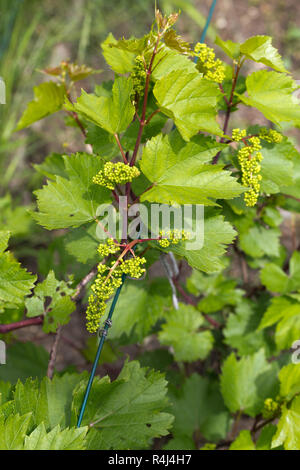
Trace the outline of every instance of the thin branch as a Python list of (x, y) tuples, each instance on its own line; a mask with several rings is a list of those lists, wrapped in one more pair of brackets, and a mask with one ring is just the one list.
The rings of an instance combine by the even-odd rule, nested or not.
[(150, 190), (154, 187), (156, 183), (154, 183), (152, 184), (137, 197), (136, 198), (132, 203), (133, 204), (137, 203), (140, 199), (141, 195), (145, 194), (146, 192)]
[(37, 317), (30, 318), (17, 322), (8, 324), (0, 325), (0, 334), (5, 334), (15, 330), (34, 325), (41, 325), (43, 322), (43, 316), (35, 316)]
[(47, 377), (50, 379), (52, 379), (54, 374), (55, 365), (57, 354), (58, 346), (61, 334), (62, 328), (63, 327), (59, 327), (55, 335), (55, 339), (51, 349), (49, 363), (48, 362)]
[(151, 113), (151, 114), (146, 121), (145, 125), (148, 125), (152, 118), (161, 111), (159, 107), (158, 109), (157, 109)]
[[(186, 302), (187, 303), (196, 307), (197, 305), (197, 301), (193, 299), (192, 298), (189, 294), (187, 294), (176, 278), (173, 278), (173, 281), (178, 291)], [(221, 324), (210, 316), (206, 314), (205, 314), (204, 318), (215, 328), (220, 328), (221, 326)]]
[(224, 89), (221, 83), (219, 83), (219, 88), (223, 95), (223, 97), (227, 105), (228, 107), (229, 105), (229, 101), (227, 97)]
[(119, 138), (118, 134), (116, 134), (118, 133), (114, 134), (114, 136), (120, 150), (124, 163), (128, 164), (128, 162), (124, 151)]
[(139, 129), (138, 134), (135, 146), (130, 164), (130, 166), (134, 166), (138, 152), (141, 141), (143, 130), (146, 124), (146, 114), (148, 98), (149, 87), (153, 64), (154, 60), (161, 37), (160, 33), (158, 33), (158, 37), (155, 45), (147, 72), (144, 95), (142, 114)]
[[(87, 136), (86, 131), (78, 116), (78, 114), (74, 111), (66, 111), (75, 121), (80, 129), (85, 139)], [(66, 91), (67, 97), (69, 100), (72, 105), (73, 103), (73, 101), (70, 93), (67, 89)]]
[(113, 190), (111, 191), (114, 198), (117, 203), (119, 203), (119, 197), (115, 190)]
[[(225, 119), (223, 127), (223, 134), (226, 134), (228, 126), (232, 108), (233, 104), (234, 93), (237, 83), (237, 81), (239, 73), (241, 66), (241, 64), (238, 64), (236, 68), (235, 73), (233, 77), (232, 87), (230, 96), (225, 117)], [(221, 151), (219, 151), (212, 161), (212, 164), (217, 164), (218, 161), (221, 154)], [(220, 143), (224, 143), (225, 139), (221, 137)]]
[(73, 302), (74, 301), (77, 301), (79, 298), (82, 292), (85, 287), (92, 279), (96, 274), (97, 272), (97, 265), (92, 268), (92, 269), (80, 282), (77, 286), (75, 293), (72, 297)]
[(283, 194), (284, 197), (290, 198), (294, 200), (295, 200), (300, 203), (300, 198), (295, 197), (291, 195)]
[(262, 428), (273, 421), (278, 417), (278, 413), (270, 418), (265, 420), (258, 424), (258, 422), (256, 419), (255, 421), (251, 431), (251, 435), (252, 433), (253, 435)]

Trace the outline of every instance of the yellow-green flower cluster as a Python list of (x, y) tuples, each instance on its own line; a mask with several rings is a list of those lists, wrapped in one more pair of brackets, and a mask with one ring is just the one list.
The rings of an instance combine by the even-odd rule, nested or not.
[(217, 83), (221, 83), (225, 77), (225, 67), (220, 59), (215, 59), (215, 54), (212, 48), (209, 48), (206, 44), (202, 43), (196, 43), (194, 50), (194, 54), (198, 59), (197, 64), (197, 68), (203, 75), (206, 78)]
[(260, 151), (261, 147), (260, 143), (260, 139), (257, 137), (252, 137), (248, 139), (249, 144), (241, 148), (238, 152), (238, 160), (240, 164), (242, 172), (242, 184), (250, 189), (244, 194), (244, 198), (246, 205), (251, 207), (255, 205), (257, 201), (259, 194), (260, 186), (260, 182), (262, 178), (260, 174), (261, 167), (260, 163), (263, 157)]
[[(106, 309), (106, 301), (113, 295), (115, 291), (122, 284), (122, 274), (125, 274), (135, 278), (140, 278), (145, 271), (145, 269), (141, 266), (146, 263), (146, 258), (135, 257), (127, 260), (121, 260), (120, 262), (111, 273), (109, 273), (110, 267), (104, 264), (99, 264), (97, 276), (92, 286), (91, 287), (92, 293), (89, 297), (87, 311), (86, 310), (87, 329), (90, 333), (94, 333), (98, 331), (101, 318), (104, 314)], [(115, 263), (113, 260), (112, 267)]]
[(276, 130), (264, 128), (261, 128), (260, 130), (259, 137), (269, 143), (278, 143), (282, 142), (283, 136), (278, 132)]
[(116, 244), (112, 238), (107, 238), (104, 244), (100, 244), (98, 247), (98, 254), (99, 252), (100, 256), (105, 257), (109, 255), (109, 254), (113, 254), (117, 253), (120, 249), (120, 247)]
[(108, 266), (103, 264), (98, 264), (98, 273), (96, 279), (91, 287), (92, 293), (89, 297), (87, 311), (86, 310), (87, 330), (91, 333), (95, 333), (99, 329), (100, 319), (104, 315), (106, 308), (106, 301), (112, 296), (114, 292), (121, 284), (121, 275), (118, 270), (116, 273), (115, 271), (113, 276), (107, 277), (109, 268)]
[(247, 133), (245, 129), (242, 129), (236, 128), (232, 130), (232, 140), (238, 142), (242, 140), (242, 139), (246, 137)]
[(138, 279), (139, 278), (144, 274), (146, 270), (145, 269), (142, 265), (146, 264), (146, 259), (143, 257), (135, 257), (125, 260), (122, 259), (120, 263), (120, 269), (122, 272), (130, 277)]
[(132, 100), (135, 100), (136, 96), (142, 96), (144, 93), (146, 78), (146, 74), (143, 57), (138, 55), (135, 59), (134, 67), (131, 76), (133, 83), (133, 89)]
[(113, 163), (111, 162), (106, 162), (102, 171), (101, 169), (98, 174), (93, 177), (93, 183), (98, 184), (114, 191), (116, 184), (125, 184), (132, 181), (136, 177), (140, 175), (140, 172), (138, 168), (134, 166), (130, 166), (122, 162)]
[(264, 419), (268, 419), (273, 417), (277, 412), (279, 410), (279, 406), (280, 406), (278, 402), (271, 398), (267, 398), (264, 402), (264, 406), (262, 414)]
[(187, 240), (189, 238), (189, 234), (183, 230), (182, 231), (178, 230), (174, 229), (176, 230), (167, 230), (169, 231), (161, 230), (159, 233), (160, 238), (158, 242), (161, 247), (166, 248), (170, 246), (172, 244), (178, 244), (180, 240), (183, 241)]

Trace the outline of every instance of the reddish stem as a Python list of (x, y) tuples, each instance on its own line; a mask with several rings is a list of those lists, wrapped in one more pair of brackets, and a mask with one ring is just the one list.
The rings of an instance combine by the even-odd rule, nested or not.
[[(226, 134), (229, 122), (231, 111), (233, 104), (234, 93), (237, 83), (237, 81), (239, 73), (241, 66), (242, 65), (238, 64), (233, 78), (232, 87), (230, 97), (227, 105), (227, 109), (225, 117), (225, 119), (223, 127), (223, 134)], [(221, 154), (221, 151), (219, 151), (212, 161), (212, 164), (217, 164), (218, 161)], [(225, 139), (225, 138), (221, 137), (220, 143), (224, 143)]]
[(151, 120), (154, 116), (160, 112), (160, 109), (159, 108), (157, 109), (151, 113), (151, 114), (146, 121), (145, 125), (148, 125)]
[(39, 316), (31, 318), (30, 318), (17, 322), (9, 324), (4, 325), (0, 325), (0, 334), (5, 334), (15, 330), (29, 326), (36, 325), (41, 325), (43, 322), (43, 316)]
[[(78, 114), (74, 111), (67, 111), (68, 114), (72, 116), (75, 121), (80, 129), (82, 133), (85, 138), (87, 137), (86, 131), (78, 116)], [(73, 101), (70, 93), (67, 89), (66, 91), (67, 96), (69, 100), (73, 105)]]
[[(197, 302), (188, 295), (182, 287), (179, 282), (178, 279), (174, 278), (173, 277), (174, 286), (175, 284), (176, 288), (188, 304), (195, 306), (197, 305)], [(220, 323), (213, 319), (213, 318), (206, 314), (205, 317), (206, 320), (215, 328), (219, 328), (221, 327)]]
[(160, 33), (158, 33), (158, 37), (153, 51), (148, 70), (146, 72), (147, 76), (146, 77), (145, 89), (144, 96), (142, 113), (138, 134), (135, 146), (130, 164), (130, 166), (134, 166), (141, 141), (143, 130), (146, 124), (146, 114), (148, 97), (149, 87), (152, 70), (152, 68), (154, 60), (161, 37)]
[(119, 197), (115, 190), (112, 190), (112, 194), (116, 202), (119, 203)]
[(228, 107), (229, 105), (229, 101), (227, 97), (224, 89), (221, 83), (219, 83), (219, 88), (223, 95), (223, 97), (227, 105)]

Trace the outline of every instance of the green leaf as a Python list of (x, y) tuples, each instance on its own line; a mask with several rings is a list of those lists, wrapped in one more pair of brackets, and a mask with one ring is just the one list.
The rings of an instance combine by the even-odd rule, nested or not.
[(221, 38), (217, 36), (215, 40), (215, 44), (222, 48), (226, 55), (233, 59), (237, 59), (240, 55), (240, 44), (233, 42), (230, 40), (225, 41), (221, 39)]
[[(114, 449), (123, 450), (144, 448), (148, 446), (150, 439), (168, 434), (173, 418), (170, 414), (163, 412), (167, 404), (166, 391), (167, 384), (162, 375), (158, 372), (141, 369), (137, 360), (125, 364), (118, 378), (112, 384), (108, 377), (96, 378), (94, 382), (85, 416), (82, 424), (94, 423), (93, 427), (87, 436), (88, 449), (97, 450)], [(86, 384), (82, 383), (74, 392), (73, 411), (75, 418), (78, 414)]]
[(193, 306), (181, 304), (178, 310), (173, 309), (166, 317), (166, 322), (163, 326), (158, 336), (161, 343), (167, 346), (171, 346), (176, 361), (181, 361), (192, 362), (198, 360), (202, 360), (206, 358), (212, 349), (214, 340), (211, 331), (205, 331), (199, 332), (199, 328), (204, 324), (204, 317)]
[(87, 134), (86, 143), (92, 145), (94, 153), (101, 156), (105, 160), (109, 160), (119, 155), (120, 151), (116, 141), (113, 135), (108, 132), (97, 125), (89, 122), (87, 126)]
[(8, 246), (8, 242), (10, 237), (10, 232), (8, 231), (4, 231), (0, 230), (0, 255), (6, 250)]
[(266, 360), (264, 351), (261, 348), (257, 353), (248, 356), (244, 356), (238, 361), (233, 353), (227, 357), (222, 367), (221, 384), (221, 390), (226, 405), (232, 413), (240, 411), (253, 417), (262, 411), (265, 398), (270, 397), (274, 397), (278, 388), (277, 383), (277, 367), (276, 363), (268, 364)]
[(188, 53), (192, 50), (189, 43), (184, 41), (180, 35), (178, 35), (174, 29), (169, 29), (164, 35), (164, 41), (167, 47), (168, 47), (177, 51), (181, 53)]
[(241, 248), (245, 253), (254, 258), (260, 258), (266, 255), (271, 257), (275, 257), (279, 256), (280, 243), (279, 238), (281, 234), (280, 230), (276, 228), (267, 228), (263, 226), (257, 224), (249, 228), (247, 228), (239, 233), (239, 244)]
[(20, 130), (45, 117), (58, 111), (62, 108), (64, 102), (65, 96), (65, 89), (63, 85), (58, 85), (53, 82), (46, 82), (34, 87), (34, 93), (35, 97), (34, 100), (29, 103), (26, 109), (18, 123), (16, 130)]
[(41, 174), (52, 180), (55, 180), (55, 177), (58, 176), (65, 178), (67, 177), (66, 169), (65, 168), (64, 155), (56, 153), (52, 153), (46, 157), (44, 161), (40, 164), (33, 165), (36, 170)]
[(153, 92), (157, 100), (161, 111), (174, 120), (174, 122), (182, 136), (187, 141), (200, 130), (212, 133), (218, 135), (222, 135), (222, 132), (216, 121), (216, 106), (220, 96), (220, 92), (216, 84), (201, 77), (198, 72), (189, 73), (184, 70), (174, 70), (156, 82)]
[(75, 229), (69, 232), (64, 238), (64, 244), (68, 253), (76, 258), (80, 262), (85, 264), (91, 261), (95, 261), (97, 258), (97, 249), (99, 245), (99, 240), (96, 234), (97, 228), (96, 224), (91, 223), (87, 226), (82, 226)]
[(234, 313), (230, 313), (227, 320), (226, 325), (223, 331), (225, 338), (225, 343), (231, 347), (237, 349), (239, 355), (246, 355), (253, 354), (258, 350), (263, 347), (268, 351), (269, 345), (266, 339), (265, 334), (261, 331), (257, 331), (261, 316), (261, 312), (259, 312), (254, 303), (247, 299), (243, 299), (238, 305)]
[[(25, 305), (27, 309), (27, 317), (33, 317), (39, 315), (44, 315), (43, 329), (46, 333), (55, 332), (60, 325), (64, 325), (68, 323), (70, 319), (70, 314), (74, 311), (76, 307), (75, 303), (71, 299), (71, 295), (75, 294), (75, 289), (71, 289), (66, 281), (58, 281), (55, 277), (54, 271), (50, 271), (47, 277), (44, 281), (36, 286), (34, 293), (35, 295), (26, 300)], [(46, 299), (51, 300), (46, 309), (45, 307)]]
[(172, 71), (176, 71), (183, 70), (187, 73), (196, 73), (196, 64), (188, 58), (188, 57), (178, 53), (177, 51), (171, 49), (164, 45), (163, 45), (158, 52), (155, 57), (153, 64), (153, 71), (151, 77), (155, 80), (160, 80)]
[(198, 308), (201, 312), (208, 313), (217, 312), (227, 305), (236, 305), (240, 300), (243, 294), (242, 290), (237, 288), (235, 280), (225, 278), (222, 273), (207, 275), (195, 270), (188, 280), (187, 285), (191, 292), (195, 295), (201, 294), (203, 297), (198, 304)]
[(146, 283), (133, 281), (127, 281), (123, 289), (115, 309), (113, 325), (110, 334), (110, 339), (119, 338), (124, 334), (128, 337), (134, 333), (136, 341), (141, 341), (144, 337), (148, 335), (158, 320), (164, 316), (164, 308), (171, 306), (171, 291), (167, 280), (158, 278), (150, 283)]
[(284, 316), (284, 312), (290, 308), (293, 305), (291, 301), (290, 301), (285, 297), (274, 297), (276, 298), (272, 298), (270, 306), (269, 306), (264, 315), (259, 326), (259, 329), (267, 328), (277, 322)]
[(31, 229), (32, 219), (29, 213), (30, 206), (26, 206), (16, 205), (16, 200), (13, 201), (11, 196), (8, 192), (3, 198), (0, 198), (0, 229), (5, 232), (9, 231), (12, 237), (17, 236), (27, 236)]
[(282, 223), (283, 219), (283, 217), (279, 211), (279, 210), (273, 207), (265, 207), (262, 214), (262, 218), (265, 223), (271, 227), (277, 227)]
[(291, 400), (294, 396), (300, 392), (300, 364), (288, 364), (281, 369), (279, 373), (280, 387), (280, 395), (287, 400)]
[(230, 445), (229, 450), (256, 450), (255, 445), (252, 440), (251, 434), (249, 430), (242, 430), (232, 444)]
[(18, 381), (14, 394), (15, 408), (17, 413), (23, 414), (32, 411), (32, 426), (38, 426), (42, 421), (47, 431), (49, 431), (58, 425), (64, 428), (70, 425), (71, 417), (71, 410), (72, 396), (74, 389), (87, 375), (71, 374), (66, 373), (62, 376), (56, 376), (51, 380), (46, 377), (42, 379), (41, 383), (28, 379), (24, 384)]
[(283, 406), (282, 413), (277, 426), (277, 431), (272, 441), (272, 448), (277, 447), (283, 444), (285, 450), (296, 450), (300, 448), (300, 396), (297, 396), (292, 402), (292, 404), (288, 407), (285, 405)]
[[(49, 358), (49, 353), (41, 346), (36, 346), (35, 344), (28, 342), (24, 343), (18, 342), (7, 348), (7, 353), (6, 364), (0, 366), (0, 380), (8, 381), (15, 384), (19, 380), (24, 380), (28, 377), (36, 377), (40, 378), (46, 375)], [(29, 408), (26, 412), (33, 411)]]
[(66, 109), (80, 113), (84, 118), (101, 127), (112, 134), (119, 133), (126, 130), (133, 118), (135, 111), (135, 109), (131, 101), (131, 96), (133, 87), (131, 78), (121, 77), (117, 77), (114, 82), (112, 90), (112, 96), (102, 96), (98, 97), (92, 94), (88, 94), (83, 89), (81, 95), (74, 104), (68, 103), (65, 105)]
[(153, 187), (142, 195), (141, 200), (171, 204), (175, 203), (182, 204), (199, 204), (214, 205), (213, 199), (222, 198), (226, 199), (238, 196), (244, 190), (231, 175), (228, 171), (223, 171), (220, 165), (207, 164), (223, 146), (212, 139), (201, 135), (194, 137), (189, 143), (185, 143), (176, 130), (169, 135), (159, 135), (148, 141), (144, 149), (140, 167), (142, 171), (149, 181), (153, 183)]
[(282, 142), (277, 144), (267, 144), (263, 142), (262, 152), (263, 158), (261, 165), (261, 173), (262, 177), (261, 186), (261, 192), (272, 194), (280, 192), (284, 192), (283, 188), (293, 186), (295, 185), (294, 178), (294, 166), (291, 157), (296, 154), (299, 155), (293, 145), (284, 137)]
[(24, 450), (85, 450), (85, 438), (88, 428), (86, 427), (61, 429), (59, 425), (47, 433), (44, 423), (41, 423), (29, 436), (25, 436)]
[(0, 301), (10, 302), (14, 304), (19, 304), (23, 302), (25, 296), (30, 294), (31, 289), (33, 288), (36, 277), (26, 271), (25, 269), (21, 268), (20, 263), (16, 261), (11, 253), (7, 252), (0, 254)]
[(244, 104), (256, 108), (268, 119), (278, 125), (283, 122), (290, 122), (296, 125), (300, 124), (300, 109), (298, 100), (293, 96), (293, 92), (297, 89), (297, 85), (289, 76), (272, 71), (261, 70), (253, 73), (247, 77), (246, 82), (247, 90), (249, 97), (237, 94)]
[(2, 405), (6, 402), (11, 399), (12, 385), (8, 382), (0, 381), (0, 405)]
[(300, 199), (300, 155), (298, 151), (296, 150), (294, 146), (293, 145), (291, 149), (290, 147), (290, 153), (289, 153), (291, 160), (293, 164), (293, 175), (294, 181), (293, 185), (285, 186), (281, 187), (281, 192), (295, 197)]
[(173, 438), (168, 441), (166, 445), (163, 446), (163, 450), (179, 450), (177, 449), (184, 450), (196, 450), (195, 442), (194, 441), (192, 437), (189, 437), (182, 435), (177, 434), (176, 437)]
[(256, 443), (256, 450), (271, 450), (272, 442), (273, 437), (276, 432), (276, 426), (272, 424), (269, 424), (264, 426)]
[(246, 56), (246, 58), (254, 61), (260, 63), (262, 63), (274, 69), (279, 72), (288, 72), (285, 68), (280, 55), (276, 49), (272, 45), (272, 38), (268, 36), (262, 36), (258, 35), (250, 38), (245, 41), (240, 47), (240, 52)]
[(300, 319), (300, 303), (293, 305), (282, 312), (282, 318), (279, 322), (276, 327), (275, 336), (275, 341), (277, 346), (279, 350), (286, 349), (290, 348), (294, 342), (299, 339)]
[(65, 169), (68, 176), (67, 178), (56, 176), (55, 182), (51, 181), (40, 190), (35, 191), (39, 212), (31, 214), (39, 224), (50, 230), (59, 228), (76, 227), (94, 219), (96, 216), (97, 207), (101, 204), (110, 202), (110, 198), (108, 190), (92, 183), (92, 177), (99, 172), (103, 165), (102, 159), (93, 155), (78, 153), (70, 156), (64, 156)]
[(188, 264), (192, 267), (208, 273), (211, 273), (219, 271), (225, 266), (220, 258), (225, 252), (226, 248), (226, 244), (230, 244), (233, 240), (236, 234), (236, 232), (230, 224), (224, 220), (223, 216), (214, 216), (210, 213), (208, 213), (204, 220), (204, 244), (202, 248), (197, 250), (187, 249), (185, 243), (183, 243), (170, 247), (170, 250), (179, 256), (183, 257), (187, 260)]
[(191, 439), (196, 431), (200, 431), (205, 438), (216, 442), (225, 437), (229, 429), (231, 419), (228, 412), (225, 407), (220, 393), (218, 383), (210, 378), (204, 377), (197, 374), (193, 374), (185, 380), (184, 384), (180, 386), (180, 389), (171, 394), (170, 398), (172, 403), (171, 411), (175, 417), (172, 433), (176, 439), (184, 436), (185, 439)]
[(111, 47), (118, 44), (118, 42), (110, 32), (106, 40), (101, 43), (104, 58), (114, 72), (122, 74), (132, 72), (134, 64), (135, 53), (127, 50), (116, 47)]
[(11, 415), (5, 420), (2, 418), (0, 418), (0, 450), (23, 450), (23, 445), (24, 439), (28, 428), (31, 417), (31, 412), (23, 416), (15, 415)]
[(289, 277), (280, 267), (273, 263), (267, 263), (261, 271), (261, 280), (262, 284), (266, 286), (270, 291), (279, 293), (284, 294), (291, 292), (298, 291), (300, 288), (300, 255), (296, 250), (291, 257), (289, 267), (290, 275), (289, 273)]
[(267, 287), (271, 292), (287, 293), (289, 291), (288, 287), (289, 283), (289, 279), (285, 272), (277, 265), (273, 263), (267, 263), (261, 271), (260, 276), (261, 281), (263, 285)]

